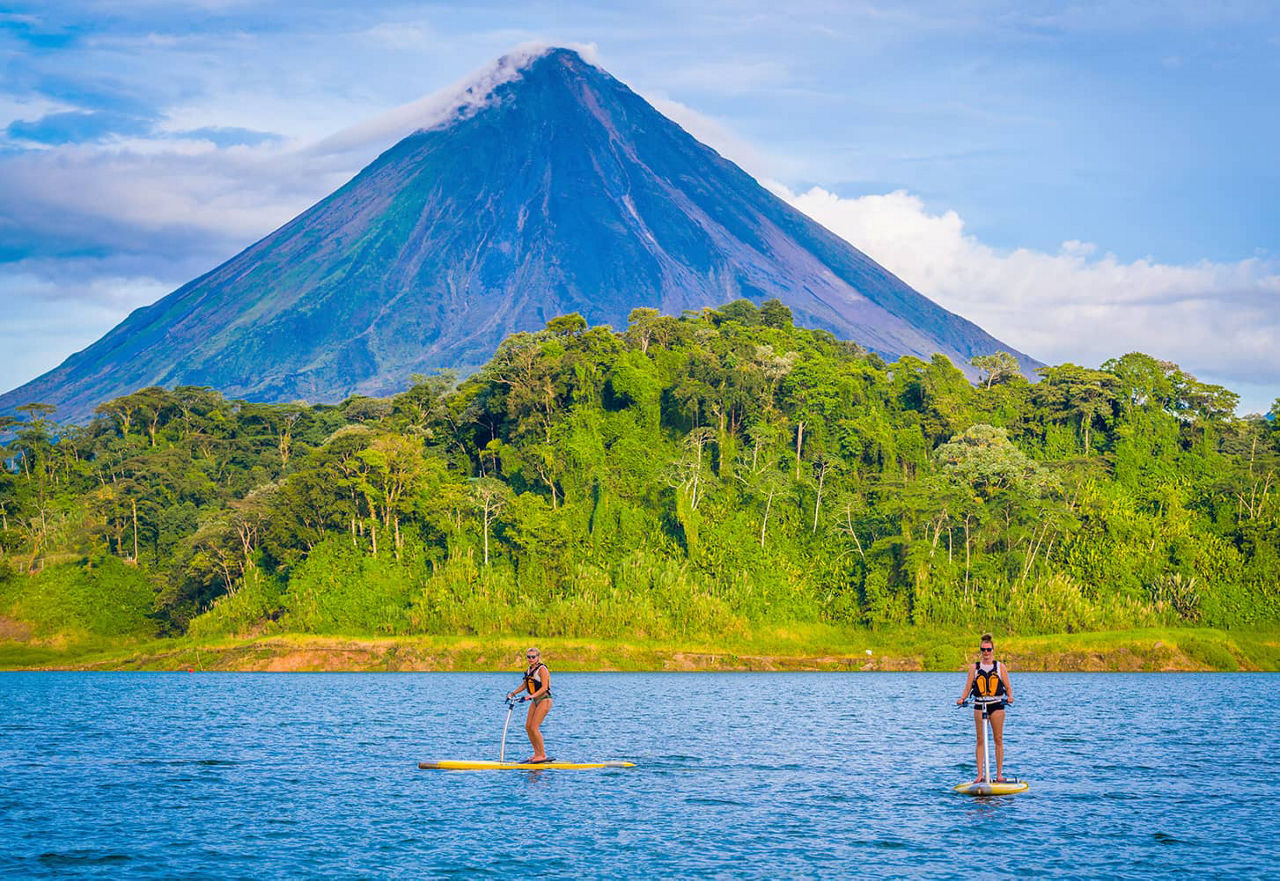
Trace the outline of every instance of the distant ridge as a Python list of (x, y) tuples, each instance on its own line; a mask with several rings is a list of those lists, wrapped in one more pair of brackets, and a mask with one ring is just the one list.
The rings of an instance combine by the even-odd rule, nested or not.
[(337, 401), (353, 393), (384, 394), (405, 388), (410, 374), (445, 367), (473, 370), (513, 331), (540, 329), (553, 316), (578, 311), (591, 323), (624, 328), (631, 309), (644, 306), (675, 314), (740, 299), (781, 298), (801, 325), (824, 328), (891, 358), (942, 353), (963, 368), (972, 356), (1010, 350), (1028, 371), (1039, 363), (929, 300), (855, 248), (767, 191), (742, 170), (699, 142), (614, 78), (569, 49), (556, 48), (503, 59), (438, 111), (435, 121), (390, 148), (343, 187), (243, 252), (150, 306), (139, 309), (98, 341), (34, 381), (0, 396), (0, 413), (32, 400), (58, 405), (61, 419), (83, 419), (101, 402), (146, 386), (209, 385), (227, 395), (261, 401)]

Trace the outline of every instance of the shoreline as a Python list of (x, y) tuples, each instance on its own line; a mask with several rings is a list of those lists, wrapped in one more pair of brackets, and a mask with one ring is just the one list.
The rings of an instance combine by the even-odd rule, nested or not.
[[(564, 672), (962, 672), (974, 653), (964, 650), (975, 635), (911, 630), (876, 632), (814, 626), (759, 635), (756, 639), (691, 640), (677, 643), (557, 637), (400, 636), (386, 637), (279, 634), (200, 640), (185, 638), (103, 642), (56, 639), (45, 642), (0, 640), (0, 670), (108, 670), (290, 672), (409, 672), (413, 671), (510, 672), (527, 644), (537, 644)], [(995, 637), (999, 656), (1017, 672), (1247, 672), (1280, 670), (1280, 630), (1225, 631), (1206, 628), (1163, 628), (1144, 630)]]

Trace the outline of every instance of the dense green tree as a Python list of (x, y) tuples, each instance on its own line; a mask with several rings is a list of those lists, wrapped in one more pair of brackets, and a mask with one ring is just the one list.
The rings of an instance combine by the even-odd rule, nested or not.
[(990, 355), (976, 356), (970, 360), (970, 364), (986, 375), (982, 379), (983, 385), (989, 390), (993, 384), (1009, 381), (1020, 374), (1019, 366), (1015, 357), (1010, 352), (1000, 351)]
[[(413, 377), (402, 394), (317, 406), (229, 401), (205, 387), (147, 388), (103, 405), (85, 426), (59, 425), (51, 407), (30, 404), (0, 425), (7, 439), (0, 476), (0, 613), (46, 623), (85, 621), (82, 584), (117, 591), (129, 613), (117, 623), (75, 624), (86, 632), (203, 634), (295, 628), (311, 632), (501, 632), (532, 627), (579, 635), (728, 633), (763, 622), (824, 620), (859, 625), (963, 624), (1030, 628), (1131, 626), (1162, 621), (1238, 625), (1280, 621), (1280, 400), (1269, 415), (1234, 419), (1235, 395), (1148, 355), (1132, 352), (1094, 369), (1068, 364), (1045, 368), (1029, 383), (1006, 352), (972, 361), (983, 374), (975, 386), (946, 358), (902, 358), (892, 364), (826, 332), (797, 328), (782, 303), (740, 301), (676, 318), (637, 308), (621, 334), (569, 314), (506, 340), (489, 364), (459, 383), (450, 373)], [(40, 598), (54, 588), (75, 599)], [(137, 604), (151, 604), (144, 627)]]

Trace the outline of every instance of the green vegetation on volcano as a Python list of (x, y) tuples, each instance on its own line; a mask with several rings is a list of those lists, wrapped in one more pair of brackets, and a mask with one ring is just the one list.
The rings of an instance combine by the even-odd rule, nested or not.
[(576, 314), (554, 319), (543, 332), (510, 336), (486, 367), (456, 386), (449, 376), (416, 377), (408, 391), (387, 399), (356, 397), (337, 405), (269, 405), (230, 401), (205, 388), (145, 389), (103, 405), (88, 425), (58, 425), (50, 408), (30, 404), (12, 425), (0, 482), (0, 640), (33, 652), (98, 641), (306, 634), (383, 637), (477, 635), (734, 645), (790, 623), (835, 628), (987, 628), (1021, 635), (1168, 627), (1271, 629), (1280, 618), (1280, 430), (1273, 418), (1234, 418), (1236, 395), (1144, 354), (1129, 354), (1094, 370), (1067, 364), (1042, 369), (1039, 383), (1026, 382), (1008, 355), (975, 359), (983, 378), (974, 386), (947, 359), (884, 361), (826, 332), (795, 328), (785, 305), (739, 301), (677, 319), (636, 309), (625, 333), (590, 327)]

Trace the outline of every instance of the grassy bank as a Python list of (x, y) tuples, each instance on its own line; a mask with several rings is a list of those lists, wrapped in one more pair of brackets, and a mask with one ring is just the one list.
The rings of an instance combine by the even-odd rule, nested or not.
[[(325, 636), (290, 634), (238, 639), (120, 641), (60, 640), (30, 641), (0, 640), (0, 669), (264, 671), (509, 671), (520, 666), (522, 650), (531, 642), (540, 645), (554, 669), (566, 671), (937, 671), (960, 670), (975, 653), (976, 635), (911, 629), (871, 631), (807, 625), (757, 633), (748, 638), (686, 643), (527, 637), (403, 637)], [(998, 654), (1017, 671), (1171, 672), (1280, 670), (1280, 632), (1196, 628), (997, 637)]]

